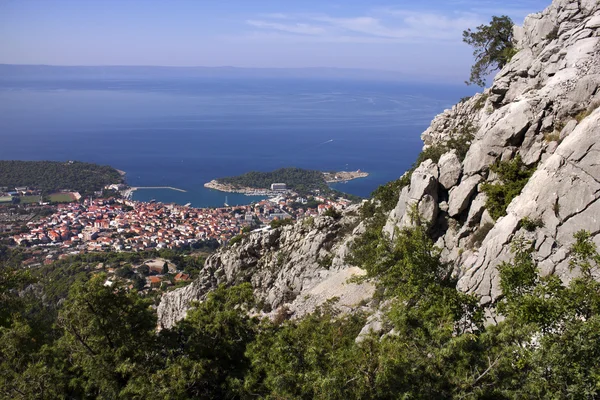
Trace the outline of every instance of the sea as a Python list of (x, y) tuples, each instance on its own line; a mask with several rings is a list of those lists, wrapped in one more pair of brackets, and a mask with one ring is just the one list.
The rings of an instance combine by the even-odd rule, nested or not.
[(185, 204), (201, 207), (248, 204), (261, 198), (203, 188), (204, 183), (219, 177), (238, 175), (250, 171), (269, 171), (284, 167), (296, 167), (326, 171), (359, 170), (369, 172), (369, 177), (333, 185), (340, 191), (367, 198), (378, 186), (401, 176), (413, 163), (422, 147), (420, 135), (429, 125), (433, 117), (473, 91), (462, 84), (453, 85), (342, 79), (294, 78), (172, 78), (146, 76), (122, 78), (100, 77), (73, 79), (63, 77), (0, 79), (0, 160), (76, 160), (112, 166), (125, 172), (128, 185), (143, 187), (176, 187), (187, 192), (164, 189), (140, 189), (133, 194), (135, 200)]

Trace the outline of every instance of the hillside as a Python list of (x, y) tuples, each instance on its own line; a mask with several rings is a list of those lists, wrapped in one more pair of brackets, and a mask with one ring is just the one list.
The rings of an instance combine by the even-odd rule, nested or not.
[(329, 189), (326, 183), (322, 172), (314, 170), (309, 170), (298, 168), (283, 168), (268, 172), (252, 171), (238, 176), (219, 178), (215, 181), (219, 183), (229, 185), (240, 188), (270, 189), (272, 183), (285, 183), (287, 187), (300, 193), (307, 193), (314, 190), (322, 190), (326, 191)]
[(491, 87), (437, 116), (422, 136), (425, 147), (411, 170), (374, 192), (373, 198), (335, 214), (302, 219), (293, 224), (248, 233), (209, 256), (193, 284), (164, 294), (155, 312), (151, 303), (126, 287), (110, 286), (102, 274), (74, 283), (67, 297), (54, 302), (26, 271), (11, 269), (20, 249), (0, 248), (0, 260), (8, 260), (0, 273), (0, 392), (5, 398), (292, 399), (600, 399), (600, 167), (600, 4), (595, 0), (555, 0), (545, 11), (529, 16), (522, 27), (515, 27), (518, 52), (497, 75)]
[(33, 187), (48, 193), (58, 190), (65, 189), (81, 192), (81, 194), (92, 193), (101, 189), (108, 184), (119, 183), (124, 180), (117, 170), (109, 166), (104, 166), (76, 161), (72, 162), (40, 161), (6, 161), (0, 160), (0, 187), (6, 187), (13, 191), (15, 187), (24, 186)]

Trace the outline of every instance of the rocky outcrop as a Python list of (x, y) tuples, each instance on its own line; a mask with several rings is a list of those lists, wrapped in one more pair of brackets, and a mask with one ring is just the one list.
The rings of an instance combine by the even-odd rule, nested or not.
[[(571, 271), (567, 260), (568, 249), (574, 240), (573, 235), (581, 229), (589, 230), (599, 246), (600, 242), (600, 108), (589, 117), (584, 120), (539, 167), (519, 196), (513, 200), (507, 211), (507, 215), (499, 220), (488, 234), (481, 247), (465, 264), (467, 268), (458, 285), (459, 289), (479, 295), (484, 303), (494, 302), (501, 294), (496, 268), (502, 261), (509, 261), (512, 257), (509, 244), (516, 235), (522, 236), (531, 241), (536, 250), (535, 255), (543, 274), (555, 274), (567, 281), (578, 271)], [(534, 233), (521, 228), (519, 222), (524, 218), (540, 221), (542, 225)]]
[(327, 216), (305, 219), (294, 224), (264, 232), (253, 233), (240, 242), (221, 250), (208, 258), (199, 278), (188, 286), (163, 295), (158, 309), (159, 327), (170, 327), (177, 321), (183, 318), (192, 301), (202, 301), (206, 295), (220, 284), (231, 285), (247, 282), (252, 284), (259, 307), (258, 312), (274, 315), (283, 307), (287, 309), (291, 317), (298, 317), (312, 311), (331, 298), (337, 298), (337, 305), (343, 312), (354, 309), (371, 296), (374, 290), (373, 285), (366, 283), (352, 283), (348, 281), (353, 275), (362, 275), (363, 271), (346, 263), (349, 243), (354, 237), (352, 232), (360, 229), (355, 207), (348, 210), (339, 221)]
[[(454, 264), (459, 289), (478, 295), (483, 304), (491, 304), (501, 296), (497, 266), (511, 259), (511, 240), (520, 235), (533, 243), (536, 257), (543, 274), (556, 274), (566, 281), (578, 272), (569, 270), (567, 258), (574, 233), (581, 229), (589, 230), (600, 247), (600, 110), (596, 109), (600, 104), (600, 3), (596, 0), (555, 0), (547, 9), (526, 19), (523, 26), (514, 29), (519, 52), (498, 74), (490, 88), (438, 115), (422, 135), (425, 147), (452, 148), (435, 161), (427, 160), (417, 167), (410, 177), (410, 184), (402, 189), (396, 206), (389, 215), (383, 231), (392, 239), (396, 229), (412, 225), (416, 211), (427, 222), (445, 261)], [(370, 283), (351, 283), (348, 278), (365, 273), (346, 262), (349, 244), (363, 229), (354, 210), (347, 212), (341, 220), (321, 217), (262, 233), (253, 233), (241, 242), (220, 251), (209, 258), (199, 278), (190, 286), (165, 294), (158, 308), (160, 327), (169, 327), (184, 316), (191, 302), (203, 300), (207, 293), (221, 284), (251, 283), (260, 305), (258, 312), (273, 315), (284, 310), (294, 318), (310, 312), (331, 298), (336, 298), (341, 311), (350, 311), (363, 306), (375, 291)], [(513, 199), (505, 216), (495, 221), (486, 208), (487, 195), (482, 191), (485, 184), (497, 182), (498, 176), (489, 169), (497, 161), (509, 161), (518, 156), (526, 166), (537, 169), (519, 196)], [(375, 313), (363, 333), (384, 329)], [(524, 218), (540, 222), (534, 232), (522, 228)]]
[[(389, 233), (407, 224), (411, 204), (418, 204), (420, 209), (433, 210), (434, 231), (445, 261), (454, 263), (461, 290), (479, 295), (483, 304), (492, 303), (501, 295), (496, 266), (512, 258), (510, 243), (517, 234), (532, 240), (536, 251), (535, 256), (544, 273), (554, 273), (568, 280), (575, 272), (571, 272), (566, 261), (569, 247), (577, 230), (584, 229), (591, 231), (596, 242), (600, 243), (599, 227), (600, 209), (600, 155), (597, 143), (600, 139), (599, 111), (594, 111), (600, 104), (600, 3), (594, 0), (555, 0), (545, 11), (528, 16), (522, 27), (514, 28), (519, 51), (495, 78), (491, 88), (439, 115), (422, 135), (425, 147), (441, 145), (469, 130), (474, 134), (463, 162), (459, 161), (454, 150), (444, 154), (436, 164), (429, 160), (416, 169), (421, 174), (402, 190), (397, 206), (390, 214), (385, 229)], [(525, 165), (538, 168), (520, 195), (513, 200), (505, 216), (494, 221), (485, 208), (486, 196), (482, 191), (483, 182), (495, 182), (497, 177), (489, 168), (493, 162), (510, 160), (518, 155)], [(544, 226), (530, 233), (522, 228), (520, 222), (525, 217), (534, 220), (540, 219)], [(423, 170), (428, 171), (427, 184), (423, 184)], [(436, 197), (439, 204), (429, 204)]]

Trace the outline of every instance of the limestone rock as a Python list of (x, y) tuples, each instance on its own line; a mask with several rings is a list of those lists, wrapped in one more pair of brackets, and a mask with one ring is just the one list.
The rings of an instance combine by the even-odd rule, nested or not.
[(519, 196), (512, 201), (507, 210), (507, 215), (499, 220), (484, 242), (477, 258), (473, 262), (459, 281), (459, 288), (468, 292), (474, 293), (489, 302), (493, 301), (499, 296), (500, 291), (496, 267), (502, 262), (511, 259), (510, 240), (517, 231), (518, 223), (522, 218), (541, 218), (543, 225), (538, 234), (537, 257), (546, 273), (554, 273), (566, 280), (573, 276), (566, 261), (569, 246), (574, 242), (573, 235), (580, 230), (588, 230), (594, 236), (600, 235), (600, 165), (597, 160), (600, 152), (600, 108), (590, 116), (582, 121), (577, 127), (560, 145), (554, 154), (539, 167)]
[(458, 215), (467, 208), (472, 197), (475, 194), (477, 186), (481, 181), (481, 176), (475, 175), (464, 180), (455, 188), (450, 192), (448, 213), (452, 218)]
[(340, 231), (353, 232), (346, 227), (354, 227), (358, 222), (357, 218), (346, 215), (340, 221), (324, 216), (315, 218), (312, 225), (299, 220), (296, 224), (264, 232), (252, 233), (245, 239), (233, 246), (224, 248), (209, 257), (198, 279), (188, 286), (164, 294), (157, 308), (159, 328), (169, 328), (177, 321), (184, 318), (191, 302), (202, 301), (209, 292), (221, 284), (232, 285), (248, 282), (252, 284), (258, 302), (264, 304), (264, 309), (259, 311), (269, 312), (285, 305), (297, 315), (308, 312), (329, 299), (344, 292), (341, 298), (341, 307), (346, 311), (358, 306), (361, 301), (367, 299), (373, 292), (373, 285), (350, 283), (346, 280), (355, 274), (361, 275), (363, 271), (346, 263), (345, 256), (348, 251), (348, 244), (354, 237), (351, 233), (340, 236)]
[(412, 225), (412, 208), (415, 207), (424, 221), (432, 222), (436, 220), (439, 210), (438, 195), (438, 180), (439, 174), (437, 165), (430, 160), (426, 160), (412, 173), (410, 186), (402, 189), (396, 208), (392, 212), (384, 228), (384, 232), (392, 238), (396, 227), (406, 227)]
[(438, 163), (439, 167), (439, 182), (444, 188), (449, 189), (456, 185), (460, 177), (462, 171), (462, 167), (459, 159), (454, 150), (453, 151), (443, 154)]

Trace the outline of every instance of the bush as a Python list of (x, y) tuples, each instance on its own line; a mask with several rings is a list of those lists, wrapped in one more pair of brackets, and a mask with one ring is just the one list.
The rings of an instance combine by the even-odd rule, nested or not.
[(530, 232), (532, 232), (539, 228), (543, 227), (543, 222), (541, 218), (531, 219), (529, 217), (525, 217), (521, 219), (520, 224), (519, 222), (520, 226), (521, 227)]
[(478, 98), (473, 107), (476, 110), (481, 110), (484, 106), (489, 96), (488, 94), (484, 94)]
[(342, 215), (341, 212), (337, 211), (334, 207), (328, 209), (322, 214), (325, 216), (327, 216), (337, 220), (341, 219)]
[[(384, 212), (388, 212), (394, 209), (399, 199), (399, 195), (402, 188), (410, 183), (410, 179), (405, 177), (406, 175), (401, 178), (387, 183), (378, 187), (371, 195), (373, 199), (379, 201)], [(373, 211), (375, 206), (373, 202), (367, 202), (362, 206), (361, 210), (363, 213)]]
[(483, 191), (487, 196), (486, 207), (492, 218), (497, 219), (505, 215), (507, 207), (514, 198), (519, 195), (533, 173), (536, 167), (526, 167), (523, 163), (520, 156), (518, 154), (513, 160), (506, 162), (497, 162), (489, 168), (491, 171), (497, 173), (499, 177), (500, 183), (485, 183), (481, 186)]
[(241, 242), (246, 236), (245, 234), (241, 234), (233, 237), (229, 240), (229, 246), (232, 246), (239, 242)]
[(271, 221), (270, 226), (272, 229), (276, 229), (281, 227), (289, 225), (293, 225), (295, 221), (293, 219), (289, 218), (284, 218), (286, 219), (279, 219)]

